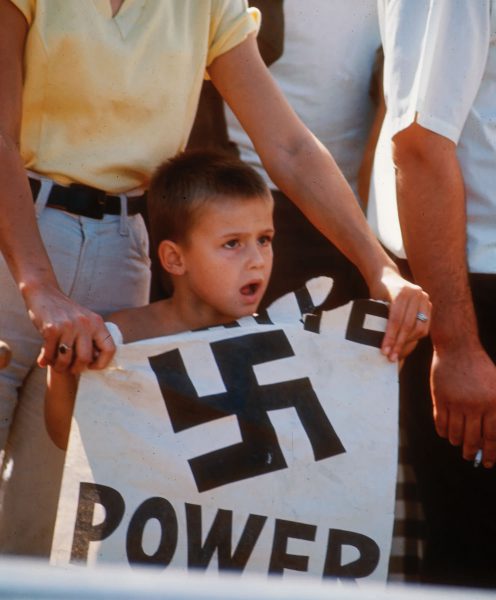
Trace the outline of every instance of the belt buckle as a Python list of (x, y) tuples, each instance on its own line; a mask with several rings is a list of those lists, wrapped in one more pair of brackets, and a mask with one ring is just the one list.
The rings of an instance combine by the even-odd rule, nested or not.
[(87, 217), (102, 220), (105, 214), (106, 200), (106, 193), (102, 190), (86, 186), (82, 184), (70, 184), (71, 196), (71, 201), (77, 208), (78, 213)]

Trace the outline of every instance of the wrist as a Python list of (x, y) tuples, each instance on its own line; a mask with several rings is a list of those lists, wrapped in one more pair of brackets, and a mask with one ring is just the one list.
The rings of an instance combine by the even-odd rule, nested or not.
[(481, 349), (476, 318), (472, 306), (468, 306), (462, 311), (458, 310), (454, 311), (445, 310), (438, 307), (433, 308), (431, 328), (430, 333), (433, 345), (438, 353), (452, 352), (461, 348), (468, 352), (477, 351)]
[(60, 290), (54, 272), (50, 267), (45, 270), (39, 270), (35, 273), (31, 273), (28, 275), (23, 276), (18, 279), (18, 287), (25, 302), (32, 296), (43, 292), (47, 292), (51, 290)]
[(387, 289), (387, 284), (390, 279), (396, 280), (396, 278), (401, 276), (397, 266), (386, 254), (383, 260), (380, 261), (371, 268), (366, 271), (362, 271), (362, 274), (368, 286), (370, 297), (378, 300), (391, 301)]

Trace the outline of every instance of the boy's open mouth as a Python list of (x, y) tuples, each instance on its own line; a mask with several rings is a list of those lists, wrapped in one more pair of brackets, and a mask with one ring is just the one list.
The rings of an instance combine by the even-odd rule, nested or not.
[(256, 293), (260, 286), (260, 283), (250, 283), (242, 287), (240, 291), (242, 295), (246, 295), (247, 296), (252, 295)]

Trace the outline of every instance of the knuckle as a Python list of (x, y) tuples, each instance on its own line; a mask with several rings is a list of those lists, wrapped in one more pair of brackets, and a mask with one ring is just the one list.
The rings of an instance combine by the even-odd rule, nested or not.
[(493, 445), (496, 447), (496, 433), (495, 431), (492, 431), (488, 432), (484, 432), (484, 439), (485, 443)]
[(480, 442), (479, 444), (475, 444), (469, 443), (470, 444), (465, 443), (464, 446), (464, 456), (466, 455), (470, 458), (474, 458), (476, 454), (480, 447)]
[(71, 370), (72, 372), (79, 373), (84, 369), (86, 365), (86, 361), (80, 358), (79, 356), (76, 362), (75, 360), (71, 366)]
[(93, 316), (95, 323), (103, 325), (104, 324), (104, 320), (102, 316), (98, 314), (94, 313), (93, 312)]
[(104, 324), (104, 320), (100, 315), (93, 313), (89, 318), (88, 323), (92, 330), (96, 330), (100, 329), (103, 325)]
[(407, 336), (405, 332), (401, 329), (396, 337), (395, 344), (395, 349), (398, 350), (405, 344), (407, 340)]
[(401, 321), (398, 315), (394, 312), (392, 314), (391, 312), (388, 321), (389, 332), (390, 331), (392, 330), (395, 331), (398, 329), (401, 322)]
[(84, 348), (80, 348), (77, 355), (77, 359), (74, 364), (86, 364), (90, 362), (92, 358), (92, 354), (90, 349)]
[(447, 434), (446, 425), (444, 421), (442, 422), (436, 422), (435, 426), (438, 435), (443, 438), (447, 438)]
[(409, 295), (414, 296), (422, 296), (424, 293), (422, 289), (418, 284), (412, 283), (411, 284), (408, 288), (405, 288), (405, 290)]
[(459, 434), (450, 432), (448, 438), (451, 445), (457, 446), (461, 445), (462, 441), (462, 436)]
[(90, 320), (88, 315), (84, 313), (80, 313), (77, 318), (77, 322), (79, 326), (83, 328), (87, 328), (90, 324)]
[(47, 323), (42, 326), (41, 331), (42, 336), (46, 339), (53, 337), (57, 334), (57, 328), (54, 323), (50, 322), (51, 323)]

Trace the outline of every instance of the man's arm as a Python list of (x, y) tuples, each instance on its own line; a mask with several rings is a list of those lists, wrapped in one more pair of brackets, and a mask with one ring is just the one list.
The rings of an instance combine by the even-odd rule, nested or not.
[(417, 281), (430, 295), (433, 305), (431, 333), (435, 351), (431, 375), (435, 423), (439, 435), (448, 438), (452, 444), (463, 445), (463, 458), (473, 459), (478, 449), (483, 447), (484, 466), (492, 467), (496, 460), (496, 367), (481, 346), (478, 335), (477, 324), (469, 286), (466, 259), (466, 219), (464, 185), (457, 158), (454, 142), (415, 123), (393, 137), (393, 156), (395, 164), (399, 213), (405, 246), (412, 271)]
[[(19, 140), (21, 112), (24, 46), (27, 33), (27, 24), (21, 12), (9, 0), (0, 0), (0, 240), (0, 248), (19, 287), (32, 320), (43, 337), (43, 348), (39, 358), (40, 365), (53, 364), (56, 369), (63, 370), (71, 366), (76, 372), (89, 363), (98, 368), (105, 366), (111, 358), (115, 348), (101, 318), (97, 315), (76, 305), (61, 292), (38, 231), (30, 189), (19, 151)], [(74, 348), (73, 352), (58, 355), (57, 347), (62, 342)], [(99, 356), (94, 359), (95, 347)]]
[(394, 264), (387, 256), (370, 230), (349, 186), (329, 153), (299, 120), (272, 79), (259, 55), (254, 36), (249, 36), (247, 40), (216, 59), (208, 70), (212, 81), (227, 102), (254, 143), (255, 148), (272, 180), (295, 203), (317, 228), (341, 250), (359, 269), (367, 282), (371, 295), (375, 298), (392, 302), (390, 316), (382, 350), (393, 361), (400, 356), (407, 342), (426, 334), (427, 326), (415, 317), (419, 311), (431, 313), (428, 297), (417, 287), (413, 287), (400, 277)]

